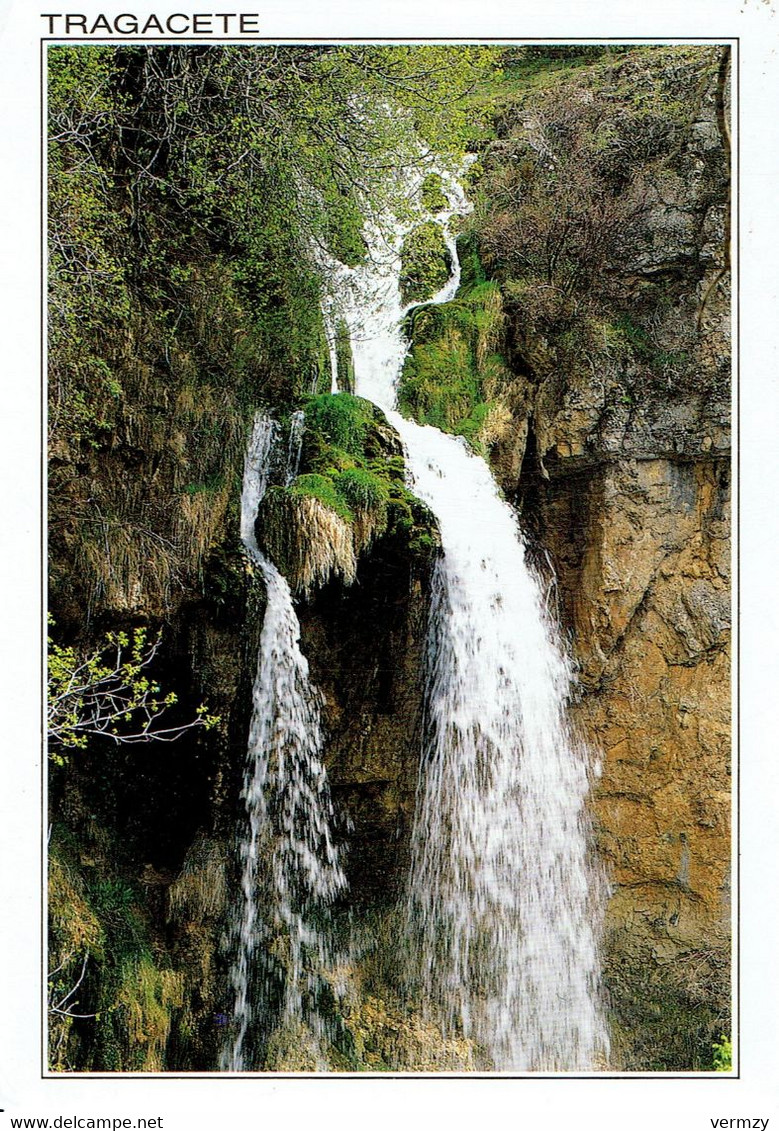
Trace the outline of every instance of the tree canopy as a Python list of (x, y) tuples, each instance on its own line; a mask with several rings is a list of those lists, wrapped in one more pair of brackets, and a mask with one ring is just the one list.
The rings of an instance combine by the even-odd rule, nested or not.
[(180, 294), (199, 250), (224, 255), (251, 299), (267, 352), (279, 351), (287, 367), (296, 354), (295, 335), (310, 344), (321, 268), (318, 246), (349, 263), (365, 254), (360, 232), (367, 213), (381, 210), (391, 200), (403, 206), (403, 166), (423, 161), (426, 147), (456, 159), (479, 131), (469, 93), (499, 58), (494, 49), (474, 46), (75, 46), (51, 46), (48, 57), (49, 169), (50, 424), (99, 448), (109, 434), (122, 388), (111, 365), (112, 343), (126, 338), (139, 301), (169, 335), (175, 333), (181, 309)]
[[(143, 224), (151, 193), (172, 199), (206, 225), (218, 215), (242, 230), (246, 244), (273, 239), (278, 225), (293, 235), (323, 240), (335, 253), (354, 254), (364, 209), (383, 203), (396, 185), (397, 169), (417, 160), (426, 145), (444, 155), (461, 153), (474, 134), (475, 120), (468, 96), (484, 71), (497, 65), (497, 52), (484, 47), (323, 45), (251, 47), (54, 47), (49, 54), (49, 112), (54, 199), (73, 203), (74, 179), (95, 179), (98, 165), (111, 168), (117, 185), (128, 191), (134, 222)], [(76, 237), (85, 235), (66, 214), (59, 223), (54, 212), (54, 251), (66, 263)], [(104, 174), (99, 187), (109, 188)]]

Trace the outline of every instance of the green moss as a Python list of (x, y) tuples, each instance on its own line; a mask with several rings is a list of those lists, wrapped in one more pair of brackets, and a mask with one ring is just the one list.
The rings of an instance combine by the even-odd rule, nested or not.
[(334, 481), (337, 492), (352, 508), (375, 512), (383, 508), (389, 497), (389, 487), (384, 478), (374, 472), (360, 468), (353, 468), (338, 474)]
[(479, 254), (476, 238), (472, 233), (464, 233), (457, 238), (457, 251), (461, 269), (460, 291), (465, 293), (486, 281), (486, 275)]
[(336, 358), (337, 384), (339, 391), (353, 394), (355, 384), (354, 363), (348, 326), (341, 320), (336, 327)]
[(431, 213), (436, 214), (449, 208), (449, 202), (443, 190), (443, 182), (441, 176), (436, 173), (430, 173), (424, 178), (421, 188), (421, 199), (423, 207)]
[(370, 460), (383, 451), (381, 439), (377, 432), (381, 415), (371, 403), (346, 393), (320, 395), (309, 399), (305, 409), (305, 425), (301, 472), (288, 490), (293, 495), (316, 498), (347, 522), (353, 522), (356, 510), (375, 512), (382, 510), (388, 498), (389, 473), (380, 459), (374, 466), (368, 467)]
[[(53, 832), (50, 850), (50, 967), (54, 972), (49, 981), (50, 1002), (56, 1006), (74, 986), (79, 988), (66, 1000), (74, 1016), (53, 1012), (50, 1036), (50, 1065), (56, 1070), (71, 1070), (77, 1065), (93, 1071), (161, 1071), (165, 1069), (165, 1052), (173, 1021), (185, 1005), (184, 976), (168, 966), (150, 928), (143, 894), (118, 874), (117, 861), (122, 852), (102, 834), (89, 855), (59, 826)], [(84, 1049), (88, 1047), (88, 1063), (84, 1064)]]
[(733, 1052), (732, 1041), (724, 1034), (720, 1034), (719, 1040), (715, 1041), (712, 1046), (713, 1060), (713, 1067), (714, 1071), (723, 1072), (728, 1072), (732, 1071), (733, 1065)]
[[(347, 522), (353, 521), (354, 517), (353, 513), (345, 498), (337, 488), (335, 480), (329, 476), (317, 473), (307, 473), (298, 476), (288, 491), (292, 496), (314, 498), (332, 510)], [(272, 488), (268, 495), (273, 491), (283, 491), (288, 489), (282, 488)]]
[(404, 366), (398, 397), (399, 409), (403, 414), (446, 431), (465, 436), (477, 450), (481, 445), (480, 434), (494, 397), (506, 373), (505, 363), (499, 350), (502, 342), (503, 314), (501, 295), (497, 284), (487, 280), (473, 238), (461, 239), (463, 278), (456, 300), (445, 304), (423, 306), (411, 311), (406, 327), (412, 339), (412, 346)]
[(310, 398), (305, 405), (306, 442), (315, 437), (353, 456), (361, 456), (364, 451), (366, 436), (373, 417), (373, 407), (371, 403), (347, 393), (340, 393), (335, 395), (325, 394)]
[[(435, 516), (405, 487), (405, 464), (399, 439), (380, 410), (370, 402), (344, 393), (313, 396), (306, 403), (300, 473), (289, 487), (270, 487), (262, 504), (266, 516), (290, 514), (283, 504), (288, 497), (315, 498), (345, 522), (352, 524), (366, 515), (372, 521), (374, 534), (397, 544), (416, 566), (428, 565), (438, 551), (440, 543)], [(280, 554), (284, 538), (275, 538), (273, 558)], [(284, 570), (285, 563), (280, 560), (276, 563)]]
[(433, 297), (446, 283), (451, 271), (451, 259), (440, 226), (431, 220), (419, 226), (406, 236), (402, 249), (402, 267), (400, 277), (400, 286), (402, 301), (406, 304), (413, 302), (423, 302)]

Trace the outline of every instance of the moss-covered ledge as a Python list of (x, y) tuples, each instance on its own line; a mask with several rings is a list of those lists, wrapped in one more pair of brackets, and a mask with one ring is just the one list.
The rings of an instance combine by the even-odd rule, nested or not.
[(435, 517), (406, 487), (402, 442), (381, 411), (370, 402), (346, 393), (312, 396), (305, 407), (305, 423), (299, 474), (286, 486), (271, 486), (260, 505), (257, 521), (258, 543), (286, 577), (293, 591), (306, 598), (332, 578), (350, 586), (356, 578), (359, 557), (379, 541), (408, 558), (413, 568), (426, 573), (441, 545)]

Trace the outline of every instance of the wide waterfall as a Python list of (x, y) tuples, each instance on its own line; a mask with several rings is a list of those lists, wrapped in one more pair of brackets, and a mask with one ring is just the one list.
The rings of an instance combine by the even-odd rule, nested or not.
[(596, 927), (601, 904), (598, 878), (590, 870), (583, 805), (589, 784), (587, 752), (574, 741), (565, 718), (571, 673), (544, 608), (541, 589), (528, 565), (514, 514), (501, 497), (485, 463), (470, 453), (463, 442), (431, 429), (405, 423), (403, 431), (416, 491), (438, 516), (444, 552), (435, 572), (427, 649), (427, 714), (424, 757), (413, 830), (408, 912), (418, 990), (448, 1031), (460, 1029), (485, 1051), (496, 1069), (569, 1070), (591, 1068), (605, 1042), (596, 1000), (598, 965)]
[[(330, 264), (339, 288), (324, 313), (328, 325), (349, 327), (357, 392), (383, 408), (403, 439), (412, 488), (437, 516), (444, 550), (435, 568), (426, 654), (425, 723), (404, 915), (406, 929), (404, 978), (411, 1001), (449, 1037), (463, 1036), (473, 1047), (473, 1064), (501, 1071), (570, 1071), (594, 1069), (604, 1062), (608, 1041), (598, 1001), (598, 937), (606, 889), (590, 855), (585, 802), (594, 772), (589, 752), (573, 735), (567, 714), (573, 684), (571, 668), (527, 555), (515, 513), (502, 496), (487, 466), (460, 438), (405, 420), (393, 408), (407, 344), (401, 330), (402, 306), (398, 286), (403, 225), (368, 227), (369, 261), (356, 269)], [(333, 812), (321, 752), (320, 697), (309, 680), (288, 584), (257, 547), (253, 524), (266, 484), (276, 425), (258, 416), (246, 461), (242, 499), (242, 538), (267, 587), (267, 605), (260, 644), (244, 790), (249, 827), (242, 846), (242, 911), (236, 927), (233, 1030), (221, 1067), (238, 1071), (254, 1067), (267, 1015), (292, 1023), (315, 1050), (322, 1033), (314, 1005), (318, 978), (332, 958), (326, 910), (346, 883), (332, 835)], [(453, 262), (452, 276), (432, 302), (451, 301), (459, 283), (459, 261), (448, 221), (469, 207), (456, 179), (445, 178), (451, 209), (438, 215)], [(287, 444), (287, 483), (297, 471), (303, 420), (296, 414)]]
[[(461, 439), (387, 413), (404, 442), (412, 488), (438, 517), (444, 550), (435, 572), (427, 649), (426, 724), (413, 833), (406, 915), (410, 956), (408, 978), (423, 1010), (439, 1023), (447, 1036), (462, 1033), (495, 1070), (568, 1071), (597, 1068), (607, 1053), (607, 1035), (598, 1002), (598, 937), (606, 889), (590, 857), (585, 801), (593, 771), (588, 751), (574, 739), (566, 716), (573, 675), (528, 559), (514, 512), (503, 499), (485, 462), (471, 452)], [(367, 265), (339, 276), (344, 295), (340, 310), (351, 331), (357, 393), (391, 411), (407, 345), (400, 330), (399, 253), (404, 230), (398, 223), (389, 234), (368, 231), (370, 254)], [(451, 211), (439, 216), (454, 263), (452, 278), (432, 302), (450, 301), (459, 283), (459, 263), (447, 220), (468, 208), (457, 181), (447, 180)]]
[[(330, 940), (324, 924), (327, 907), (346, 884), (331, 832), (333, 813), (321, 750), (320, 695), (309, 679), (308, 665), (299, 648), (300, 628), (287, 582), (260, 551), (253, 531), (258, 508), (266, 488), (277, 426), (270, 418), (257, 416), (245, 462), (241, 506), (241, 536), (250, 558), (259, 570), (265, 585), (267, 602), (260, 641), (243, 790), (248, 826), (242, 840), (242, 903), (235, 929), (235, 953), (231, 974), (235, 998), (232, 1033), (222, 1055), (221, 1069), (239, 1071), (257, 1067), (258, 1045), (271, 1018), (294, 1027), (316, 1058), (322, 1026), (314, 1005), (318, 977), (328, 964)], [(290, 466), (298, 460), (301, 419), (293, 419), (288, 448)], [(268, 948), (277, 956), (275, 965)]]

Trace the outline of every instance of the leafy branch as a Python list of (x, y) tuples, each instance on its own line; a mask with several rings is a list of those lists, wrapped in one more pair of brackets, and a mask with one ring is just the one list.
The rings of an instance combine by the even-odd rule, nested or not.
[(160, 647), (160, 636), (149, 643), (145, 628), (135, 628), (129, 636), (126, 632), (108, 633), (102, 646), (80, 660), (74, 648), (58, 645), (49, 636), (47, 728), (52, 760), (60, 766), (68, 760), (64, 751), (85, 748), (90, 736), (100, 736), (121, 744), (176, 740), (189, 730), (200, 727), (210, 729), (220, 721), (218, 716), (209, 714), (205, 705), (198, 706), (195, 719), (176, 725), (166, 725), (168, 712), (178, 701), (174, 692), (163, 693), (160, 686), (146, 674)]

